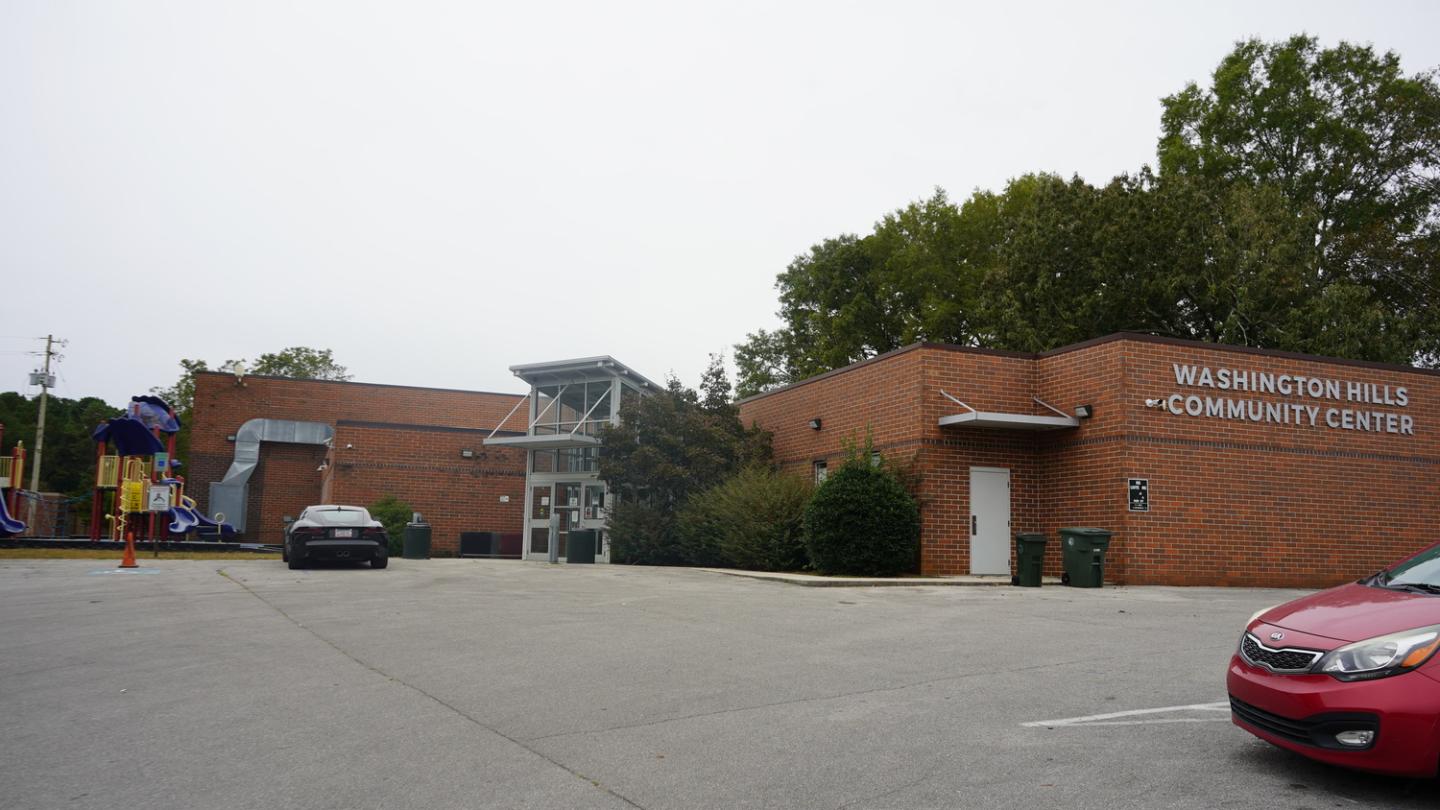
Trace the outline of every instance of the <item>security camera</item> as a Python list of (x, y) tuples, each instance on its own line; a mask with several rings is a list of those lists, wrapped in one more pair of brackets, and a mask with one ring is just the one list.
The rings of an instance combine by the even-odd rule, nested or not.
[(1156, 408), (1160, 407), (1163, 403), (1163, 401), (1159, 399), (1145, 399), (1145, 406), (1148, 408)]

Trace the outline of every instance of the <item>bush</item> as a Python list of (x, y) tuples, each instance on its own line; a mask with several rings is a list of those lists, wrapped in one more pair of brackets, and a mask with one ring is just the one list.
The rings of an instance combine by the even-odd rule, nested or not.
[(917, 558), (920, 524), (917, 504), (893, 473), (859, 460), (842, 465), (816, 491), (805, 511), (806, 543), (812, 565), (823, 573), (871, 576), (891, 576), (914, 570)]
[(679, 531), (687, 548), (714, 559), (714, 564), (757, 570), (792, 571), (806, 568), (808, 561), (804, 540), (803, 517), (805, 508), (813, 490), (805, 478), (779, 475), (765, 468), (750, 468), (690, 499), (679, 515)]
[(677, 537), (673, 512), (635, 501), (620, 501), (612, 508), (607, 526), (609, 531), (612, 562), (648, 565), (690, 565), (697, 564)]
[(400, 557), (403, 552), (403, 531), (406, 524), (411, 520), (413, 513), (411, 506), (392, 495), (386, 495), (370, 505), (368, 509), (373, 519), (380, 521), (384, 526), (388, 540), (389, 556)]

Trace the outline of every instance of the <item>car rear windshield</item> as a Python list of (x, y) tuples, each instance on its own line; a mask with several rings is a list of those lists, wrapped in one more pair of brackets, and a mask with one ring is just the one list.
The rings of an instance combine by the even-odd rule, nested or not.
[(356, 510), (326, 510), (307, 513), (307, 518), (321, 524), (335, 526), (359, 526), (365, 524), (369, 521), (365, 512)]
[(1440, 586), (1440, 545), (1427, 550), (1388, 570), (1384, 579), (1386, 584), (1394, 585), (1417, 584)]

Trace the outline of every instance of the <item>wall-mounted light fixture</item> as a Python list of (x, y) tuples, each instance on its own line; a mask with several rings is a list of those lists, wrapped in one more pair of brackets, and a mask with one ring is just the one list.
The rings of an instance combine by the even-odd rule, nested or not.
[(1074, 413), (1077, 418), (1086, 419), (1093, 416), (1093, 406), (1088, 404), (1076, 406)]
[(317, 472), (322, 472), (328, 469), (328, 463), (323, 462), (316, 469)]
[(470, 449), (462, 449), (460, 452), (461, 457), (469, 459), (475, 457), (475, 452)]
[(813, 430), (820, 430), (822, 426), (822, 420), (819, 418), (814, 418), (808, 421), (808, 427)]
[(348, 443), (345, 445), (345, 449), (349, 450), (350, 449), (354, 449), (354, 445), (352, 443)]
[(237, 436), (234, 434), (230, 434), (226, 436), (226, 441), (232, 443), (237, 440)]

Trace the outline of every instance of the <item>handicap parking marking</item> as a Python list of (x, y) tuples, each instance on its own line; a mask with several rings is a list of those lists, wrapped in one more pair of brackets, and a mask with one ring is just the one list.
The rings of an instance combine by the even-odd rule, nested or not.
[[(1230, 712), (1230, 705), (1227, 700), (1213, 703), (1180, 705), (1106, 713), (1068, 718), (1020, 723), (1021, 727), (1032, 728), (1044, 727), (1048, 728), (1076, 726), (1122, 726), (1175, 723), (1228, 722), (1229, 717), (1182, 717), (1166, 718), (1152, 716), (1169, 713), (1194, 712)], [(1140, 720), (1124, 719), (1143, 716), (1149, 718)]]

